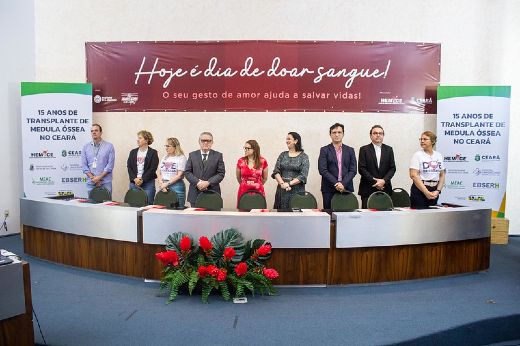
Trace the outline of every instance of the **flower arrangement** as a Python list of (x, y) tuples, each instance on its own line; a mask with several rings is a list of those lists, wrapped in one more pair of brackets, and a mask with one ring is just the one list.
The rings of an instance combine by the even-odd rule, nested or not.
[(230, 290), (235, 290), (235, 297), (243, 297), (248, 289), (254, 297), (255, 290), (272, 296), (275, 292), (271, 280), (279, 276), (275, 269), (265, 268), (265, 263), (271, 256), (271, 244), (262, 239), (248, 240), (246, 243), (237, 229), (232, 228), (219, 232), (210, 239), (202, 235), (197, 244), (188, 233), (178, 232), (171, 234), (166, 240), (166, 251), (155, 255), (164, 265), (164, 276), (161, 281), (159, 292), (171, 290), (167, 304), (171, 303), (179, 293), (179, 288), (187, 283), (190, 296), (196, 286), (200, 285), (202, 293), (202, 301), (208, 304), (208, 297), (213, 289), (219, 290), (226, 301), (232, 300)]

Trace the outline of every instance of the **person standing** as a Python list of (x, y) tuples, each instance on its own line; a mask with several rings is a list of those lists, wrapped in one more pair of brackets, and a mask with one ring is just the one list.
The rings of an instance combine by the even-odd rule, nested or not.
[(321, 148), (318, 163), (319, 174), (322, 176), (321, 184), (321, 188), (323, 199), (323, 209), (331, 209), (331, 200), (335, 193), (354, 192), (353, 179), (357, 172), (357, 164), (354, 149), (342, 143), (344, 135), (344, 125), (336, 123), (329, 128), (329, 134), (332, 140), (332, 143)]
[(274, 209), (290, 209), (290, 201), (293, 196), (298, 193), (304, 193), (310, 164), (308, 156), (304, 151), (302, 145), (301, 136), (295, 132), (288, 132), (286, 139), (286, 143), (288, 150), (281, 153), (277, 160), (271, 176), (276, 180), (278, 184), (275, 196)]
[(266, 160), (260, 155), (260, 148), (256, 140), (248, 140), (243, 147), (244, 151), (244, 157), (242, 157), (238, 160), (236, 168), (236, 178), (240, 185), (239, 187), (237, 199), (237, 207), (238, 205), (238, 201), (243, 193), (249, 190), (257, 190), (265, 197), (264, 185), (267, 180), (268, 174), (268, 165)]
[(127, 166), (130, 183), (129, 184), (129, 188), (133, 188), (135, 186), (142, 188), (147, 194), (148, 200), (148, 204), (153, 204), (155, 195), (155, 180), (157, 177), (156, 173), (159, 162), (158, 154), (156, 150), (148, 146), (154, 142), (153, 136), (150, 132), (143, 130), (138, 133), (137, 144), (139, 148), (131, 149), (127, 162)]
[(367, 202), (369, 197), (373, 192), (382, 191), (390, 195), (392, 194), (392, 190), (391, 179), (394, 175), (396, 171), (393, 148), (383, 143), (384, 135), (384, 129), (379, 125), (374, 125), (370, 131), (370, 135), (371, 143), (360, 148), (359, 153), (358, 170), (361, 177), (359, 185), (359, 189), (358, 193), (361, 197), (363, 210), (367, 208)]
[(91, 130), (92, 142), (87, 143), (83, 146), (82, 153), (82, 164), (83, 172), (88, 177), (86, 185), (88, 195), (96, 186), (103, 186), (107, 188), (112, 196), (112, 173), (115, 161), (115, 150), (112, 144), (102, 139), (102, 127), (98, 124), (93, 124)]
[(199, 142), (200, 150), (193, 151), (189, 155), (184, 174), (189, 183), (188, 200), (193, 207), (198, 196), (203, 191), (209, 190), (214, 191), (220, 194), (220, 182), (225, 178), (225, 165), (223, 159), (223, 155), (219, 152), (211, 149), (213, 142), (213, 135), (209, 132), (202, 132), (199, 137)]
[(185, 195), (184, 172), (187, 160), (177, 138), (168, 138), (165, 145), (166, 154), (162, 159), (157, 173), (160, 190), (166, 193), (169, 189), (173, 191), (177, 194), (179, 201), (179, 207), (183, 209), (185, 202)]
[(436, 142), (436, 136), (432, 131), (427, 131), (421, 134), (420, 143), (422, 150), (416, 152), (411, 159), (409, 170), (410, 176), (413, 182), (410, 193), (411, 208), (418, 209), (424, 209), (436, 205), (442, 189), (444, 185), (445, 175), (445, 166), (442, 154), (432, 149)]

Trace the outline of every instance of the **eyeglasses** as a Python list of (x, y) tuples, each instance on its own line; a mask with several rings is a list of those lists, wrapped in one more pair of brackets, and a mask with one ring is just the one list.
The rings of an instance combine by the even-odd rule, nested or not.
[(372, 135), (382, 135), (383, 137), (384, 133), (385, 132), (372, 132)]
[(246, 151), (254, 149), (251, 147), (243, 147), (243, 149)]
[(419, 138), (419, 141), (426, 141), (430, 140), (430, 138)]
[(210, 143), (213, 141), (210, 139), (200, 139), (200, 142), (205, 143)]
[(173, 147), (175, 146), (171, 145), (164, 145), (164, 147), (168, 148)]

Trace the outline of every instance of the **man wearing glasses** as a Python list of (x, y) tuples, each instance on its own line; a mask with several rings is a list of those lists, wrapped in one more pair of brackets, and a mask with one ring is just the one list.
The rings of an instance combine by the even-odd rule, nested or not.
[(187, 199), (193, 208), (198, 195), (203, 191), (210, 190), (220, 193), (220, 182), (224, 179), (225, 173), (225, 167), (222, 153), (212, 150), (213, 138), (212, 134), (208, 132), (202, 132), (199, 137), (199, 142), (200, 150), (193, 151), (189, 155), (184, 174), (190, 185)]
[(363, 210), (367, 208), (367, 202), (369, 197), (373, 192), (382, 191), (390, 195), (392, 194), (391, 178), (395, 175), (396, 169), (393, 150), (390, 146), (383, 144), (384, 134), (383, 128), (379, 125), (374, 125), (370, 131), (371, 143), (360, 148), (359, 153), (359, 157), (358, 170), (361, 176), (358, 193), (361, 197)]

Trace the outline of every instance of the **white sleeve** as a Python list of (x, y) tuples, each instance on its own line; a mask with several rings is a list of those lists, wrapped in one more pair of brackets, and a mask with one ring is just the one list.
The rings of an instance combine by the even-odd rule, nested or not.
[(420, 170), (420, 159), (417, 151), (412, 157), (412, 158), (410, 162), (409, 168), (412, 169)]

